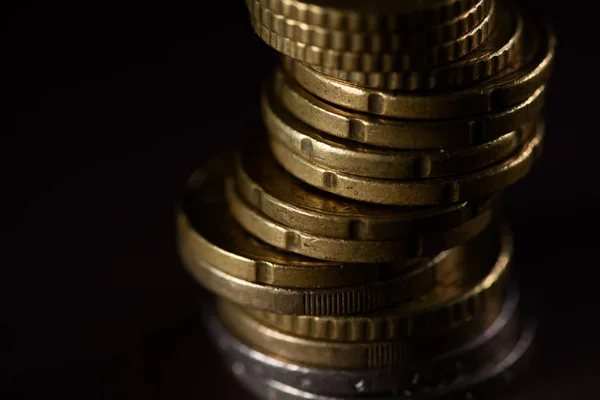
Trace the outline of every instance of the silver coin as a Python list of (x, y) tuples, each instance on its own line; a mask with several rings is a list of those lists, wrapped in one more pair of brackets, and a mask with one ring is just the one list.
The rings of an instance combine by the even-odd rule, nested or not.
[[(535, 335), (536, 325), (535, 320), (530, 320), (525, 325), (518, 342), (511, 352), (501, 361), (483, 368), (479, 371), (463, 377), (456, 382), (437, 388), (426, 389), (413, 392), (406, 390), (398, 390), (384, 395), (360, 396), (366, 400), (370, 399), (377, 400), (424, 400), (428, 399), (449, 400), (481, 399), (492, 400), (509, 392), (508, 387), (514, 380), (522, 368), (526, 366), (532, 351), (532, 343)], [(322, 395), (305, 391), (268, 378), (256, 378), (249, 375), (245, 375), (237, 377), (244, 387), (259, 398), (267, 400), (348, 400), (354, 396), (345, 397)]]
[(518, 307), (520, 295), (517, 285), (513, 282), (510, 286), (502, 311), (495, 321), (481, 336), (462, 347), (436, 357), (421, 365), (409, 365), (393, 368), (361, 370), (328, 370), (297, 365), (275, 358), (246, 346), (228, 332), (213, 314), (207, 320), (209, 335), (233, 370), (243, 370), (243, 376), (258, 380), (272, 380), (305, 391), (340, 396), (346, 396), (360, 394), (389, 392), (398, 388), (406, 388), (410, 390), (425, 386), (440, 385), (473, 370), (490, 361), (500, 361), (512, 350), (519, 339), (523, 324)]

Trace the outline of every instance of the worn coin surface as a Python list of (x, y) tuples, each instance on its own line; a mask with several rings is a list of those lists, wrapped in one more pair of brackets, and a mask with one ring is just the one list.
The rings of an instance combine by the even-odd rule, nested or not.
[(541, 150), (544, 133), (544, 123), (538, 122), (535, 136), (526, 142), (516, 154), (507, 159), (479, 171), (445, 178), (434, 178), (423, 180), (396, 180), (369, 178), (340, 172), (309, 161), (291, 151), (285, 146), (274, 140), (270, 141), (271, 148), (276, 159), (286, 170), (299, 179), (311, 185), (334, 194), (356, 200), (379, 204), (398, 205), (427, 205), (457, 202), (488, 195), (506, 188), (521, 179), (529, 172)]
[(182, 204), (178, 208), (178, 246), (184, 265), (199, 282), (215, 293), (247, 306), (282, 313), (314, 315), (331, 315), (352, 313), (375, 309), (424, 294), (436, 285), (438, 274), (444, 274), (447, 269), (460, 268), (462, 263), (451, 250), (430, 258), (411, 260), (406, 263), (376, 264), (351, 264), (329, 263), (281, 251), (252, 238), (243, 232), (227, 214), (227, 208), (223, 192), (224, 167), (229, 159), (222, 158), (208, 163), (190, 178)]
[(486, 325), (496, 318), (503, 304), (513, 252), (513, 241), (510, 231), (506, 225), (492, 228), (460, 247), (465, 264), (463, 270), (449, 270), (445, 277), (438, 276), (438, 283), (434, 289), (421, 297), (395, 307), (377, 312), (346, 317), (314, 317), (281, 315), (255, 310), (246, 310), (254, 318), (277, 330), (297, 336), (321, 340), (350, 342), (359, 341), (382, 341), (406, 338), (413, 338), (435, 341), (435, 337), (445, 331), (453, 330), (462, 338), (480, 334), (481, 321), (470, 323), (475, 318), (485, 317)]
[(263, 92), (262, 101), (262, 115), (270, 137), (284, 145), (292, 152), (308, 161), (342, 172), (366, 177), (388, 179), (416, 179), (448, 176), (462, 174), (480, 169), (502, 160), (513, 154), (535, 131), (535, 123), (530, 123), (485, 144), (456, 149), (421, 151), (383, 149), (337, 138), (323, 133), (298, 120), (280, 104), (267, 86)]
[(424, 235), (452, 230), (496, 204), (497, 196), (481, 199), (431, 207), (405, 207), (378, 205), (355, 201), (332, 195), (307, 184), (287, 173), (275, 160), (268, 147), (267, 141), (263, 132), (251, 136), (241, 152), (234, 159), (237, 190), (244, 200), (271, 219), (283, 225), (318, 236), (354, 240), (375, 241), (414, 238)]
[(282, 67), (304, 88), (318, 97), (333, 104), (354, 110), (388, 117), (412, 119), (446, 119), (459, 118), (482, 114), (500, 112), (525, 100), (548, 81), (554, 59), (556, 40), (554, 34), (548, 25), (540, 22), (526, 31), (524, 51), (508, 66), (491, 78), (477, 84), (455, 91), (436, 92), (424, 94), (416, 94), (377, 90), (361, 87), (339, 80), (328, 77), (301, 63), (283, 63)]
[[(299, 364), (342, 369), (383, 368), (408, 364), (422, 364), (429, 360), (435, 360), (441, 352), (449, 351), (443, 335), (432, 341), (410, 342), (405, 340), (345, 342), (309, 339), (285, 333), (261, 323), (246, 312), (244, 308), (221, 299), (219, 303), (220, 314), (223, 322), (232, 333), (248, 344), (268, 353)], [(464, 365), (469, 364), (470, 368), (479, 366), (483, 362), (489, 362), (489, 358), (481, 355), (493, 355), (500, 347), (507, 350), (502, 353), (508, 353), (518, 339), (521, 330), (519, 314), (516, 310), (512, 315), (500, 322), (500, 329), (492, 324), (489, 330), (496, 331), (491, 336), (487, 331), (483, 334), (487, 336), (485, 341), (478, 341), (478, 346), (464, 344), (469, 347), (478, 347), (477, 351), (464, 354), (459, 358), (449, 357), (453, 363), (460, 361)], [(454, 349), (460, 351), (460, 346)], [(448, 336), (453, 333), (448, 331)], [(483, 350), (486, 346), (490, 349)]]
[(319, 289), (351, 286), (390, 277), (418, 263), (427, 263), (431, 258), (410, 260), (405, 262), (375, 264), (337, 263), (318, 260), (287, 252), (282, 251), (255, 238), (240, 227), (228, 211), (224, 193), (224, 171), (214, 171), (208, 176), (199, 171), (189, 180), (183, 204), (178, 210), (177, 220), (178, 234), (181, 245), (208, 264), (231, 276), (250, 282), (284, 288)]
[[(442, 385), (445, 390), (450, 382), (463, 383), (466, 376), (464, 366), (459, 361), (464, 353), (471, 353), (480, 349), (479, 345), (491, 336), (483, 334), (465, 346), (451, 350), (437, 357), (435, 367), (424, 368), (417, 365), (406, 364), (399, 367), (372, 369), (348, 370), (318, 368), (299, 365), (263, 353), (243, 343), (226, 330), (211, 307), (207, 312), (207, 324), (210, 336), (225, 358), (227, 362), (235, 366), (236, 375), (243, 370), (245, 374), (255, 380), (272, 379), (294, 387), (315, 393), (348, 396), (389, 393), (399, 389), (410, 389), (412, 396), (421, 388), (427, 387), (440, 390)], [(500, 325), (522, 307), (518, 287), (512, 282), (501, 312), (493, 324)], [(488, 362), (495, 361), (494, 365), (504, 364), (502, 351), (483, 352), (483, 359), (489, 357)], [(531, 329), (531, 321), (525, 321), (524, 331)], [(473, 375), (480, 375), (481, 370), (477, 368)], [(458, 385), (453, 387), (458, 390)], [(490, 329), (485, 330), (489, 333)]]
[(499, 112), (461, 119), (443, 120), (405, 120), (373, 116), (336, 107), (319, 99), (308, 92), (280, 70), (274, 74), (273, 91), (278, 101), (296, 118), (322, 132), (352, 141), (381, 147), (411, 150), (442, 149), (458, 148), (484, 144), (494, 140), (526, 124), (537, 120), (545, 101), (545, 86), (540, 87), (525, 101), (515, 106)]
[(265, 215), (241, 197), (235, 187), (233, 180), (228, 180), (226, 195), (229, 206), (230, 212), (243, 228), (260, 239), (278, 248), (310, 257), (330, 261), (368, 263), (389, 262), (425, 256), (434, 255), (442, 251), (458, 245), (480, 233), (491, 221), (493, 214), (493, 209), (487, 209), (459, 226), (445, 232), (393, 240), (381, 241), (343, 239), (319, 236), (295, 229), (276, 222)]
[[(534, 351), (534, 341), (537, 325), (535, 318), (529, 318), (524, 324), (519, 338), (507, 354), (502, 353), (487, 365), (469, 373), (464, 373), (449, 381), (414, 390), (402, 389), (401, 383), (397, 380), (398, 385), (390, 390), (382, 392), (374, 392), (370, 390), (369, 382), (382, 382), (381, 378), (372, 378), (369, 372), (382, 370), (351, 371), (320, 369), (298, 366), (279, 361), (280, 365), (290, 365), (289, 371), (311, 371), (310, 378), (304, 377), (296, 384), (285, 379), (277, 379), (272, 376), (257, 376), (252, 369), (239, 369), (240, 361), (234, 361), (233, 369), (242, 372), (235, 375), (252, 393), (273, 400), (345, 400), (349, 398), (330, 390), (332, 382), (338, 383), (343, 381), (356, 386), (355, 394), (374, 394), (378, 400), (422, 400), (429, 399), (460, 400), (480, 398), (487, 399), (503, 398), (498, 395), (510, 394), (510, 387), (527, 373), (526, 369), (529, 365)], [(386, 369), (395, 376), (403, 376), (392, 369)], [(229, 338), (228, 333), (218, 328), (217, 332), (223, 332)]]

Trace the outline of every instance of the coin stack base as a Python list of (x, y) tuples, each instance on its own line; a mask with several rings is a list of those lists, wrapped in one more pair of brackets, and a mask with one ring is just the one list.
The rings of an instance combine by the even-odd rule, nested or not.
[(261, 92), (262, 122), (249, 126), (246, 137), (230, 152), (206, 161), (189, 177), (176, 210), (179, 254), (189, 274), (219, 298), (207, 312), (206, 324), (211, 338), (233, 375), (252, 393), (263, 399), (502, 399), (524, 375), (533, 351), (536, 322), (512, 272), (513, 236), (501, 212), (501, 192), (526, 176), (534, 165), (542, 148), (545, 129), (542, 112), (556, 44), (552, 29), (511, 2), (496, 0), (353, 1), (313, 0), (246, 0), (252, 29), (282, 56)]

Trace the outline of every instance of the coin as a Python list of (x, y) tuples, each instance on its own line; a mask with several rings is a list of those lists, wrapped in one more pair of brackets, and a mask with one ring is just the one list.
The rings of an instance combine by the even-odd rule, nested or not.
[[(351, 83), (360, 86), (382, 90), (399, 90), (408, 91), (449, 89), (481, 81), (493, 76), (514, 61), (523, 47), (523, 37), (524, 25), (522, 15), (501, 8), (498, 13), (496, 28), (487, 40), (462, 59), (435, 69), (430, 70), (379, 72), (343, 71), (317, 66), (310, 67), (326, 76)], [(284, 64), (296, 62), (282, 55)]]
[(444, 178), (435, 178), (424, 180), (392, 180), (369, 178), (343, 173), (323, 167), (313, 162), (307, 161), (276, 141), (270, 140), (271, 148), (276, 159), (286, 170), (299, 179), (311, 185), (334, 194), (356, 200), (379, 204), (398, 205), (430, 205), (456, 202), (487, 195), (503, 189), (524, 177), (530, 170), (540, 151), (544, 134), (543, 123), (538, 123), (535, 136), (531, 139), (513, 156), (503, 161), (476, 172)]
[(462, 174), (481, 169), (504, 159), (512, 154), (529, 139), (534, 132), (535, 124), (530, 123), (513, 132), (509, 132), (490, 142), (481, 145), (449, 150), (410, 151), (393, 150), (358, 144), (354, 142), (326, 135), (293, 117), (274, 97), (268, 87), (263, 91), (262, 102), (262, 115), (270, 137), (286, 147), (296, 155), (327, 168), (350, 174), (373, 178), (390, 179), (412, 179), (440, 177)]
[(436, 287), (419, 298), (381, 311), (347, 317), (316, 317), (283, 315), (254, 310), (246, 310), (252, 317), (271, 328), (296, 336), (319, 340), (349, 342), (384, 341), (406, 338), (415, 338), (427, 341), (435, 341), (436, 336), (446, 331), (462, 327), (459, 336), (466, 337), (473, 336), (473, 331), (477, 334), (483, 318), (485, 327), (498, 316), (504, 300), (507, 280), (513, 252), (513, 242), (510, 230), (505, 224), (499, 228), (489, 229), (460, 248), (465, 265), (463, 270), (449, 270), (445, 277), (439, 277)]
[(295, 178), (284, 170), (275, 160), (268, 147), (266, 137), (259, 131), (250, 137), (243, 149), (234, 160), (237, 187), (238, 192), (245, 201), (274, 221), (298, 230), (319, 236), (353, 240), (374, 241), (414, 238), (424, 235), (452, 230), (478, 215), (496, 203), (496, 197), (433, 207), (403, 207), (367, 204), (342, 198), (317, 189)]
[(350, 264), (330, 263), (303, 257), (271, 247), (243, 233), (227, 213), (224, 192), (224, 175), (229, 172), (230, 157), (219, 156), (206, 163), (189, 178), (182, 203), (178, 208), (178, 248), (185, 266), (196, 279), (211, 291), (246, 306), (281, 313), (313, 315), (333, 315), (362, 312), (379, 308), (423, 294), (435, 285), (438, 276), (461, 265), (451, 250), (433, 257), (386, 264)]
[(317, 47), (290, 39), (279, 34), (263, 25), (254, 17), (250, 18), (254, 31), (265, 42), (279, 52), (291, 58), (308, 64), (349, 71), (382, 72), (390, 72), (396, 70), (407, 70), (434, 67), (459, 59), (474, 50), (489, 37), (493, 29), (495, 21), (495, 10), (492, 6), (488, 14), (477, 27), (458, 38), (439, 46), (423, 46), (417, 51), (409, 52), (375, 53), (340, 51)]
[(473, 7), (453, 19), (440, 24), (413, 30), (409, 33), (393, 32), (356, 32), (332, 29), (328, 29), (298, 21), (277, 13), (257, 0), (245, 0), (251, 15), (268, 29), (291, 40), (326, 49), (347, 51), (362, 53), (394, 52), (405, 49), (413, 49), (418, 46), (437, 46), (453, 41), (466, 34), (477, 26), (488, 14), (494, 1), (478, 0)]
[(244, 229), (260, 239), (274, 246), (288, 251), (323, 260), (343, 262), (373, 263), (398, 261), (402, 259), (432, 255), (457, 245), (481, 232), (489, 223), (493, 214), (492, 209), (488, 209), (454, 229), (440, 233), (396, 240), (384, 241), (371, 241), (342, 239), (317, 236), (278, 223), (272, 220), (253, 207), (241, 197), (235, 187), (234, 183), (230, 179), (227, 186), (226, 195), (231, 213)]
[(545, 86), (541, 86), (524, 102), (501, 112), (462, 119), (444, 120), (404, 120), (378, 117), (356, 112), (333, 106), (317, 98), (305, 90), (280, 70), (275, 72), (273, 90), (278, 100), (296, 118), (318, 130), (331, 135), (357, 142), (380, 147), (417, 150), (457, 148), (483, 144), (494, 140), (528, 123), (536, 120), (545, 102)]
[(358, 0), (340, 2), (313, 0), (304, 1), (296, 0), (260, 0), (261, 4), (270, 8), (274, 12), (287, 18), (308, 24), (336, 30), (345, 30), (355, 32), (386, 32), (409, 31), (431, 25), (441, 24), (456, 18), (473, 7), (477, 0), (429, 0), (414, 2), (379, 0), (366, 2)]
[(365, 284), (326, 289), (282, 288), (249, 282), (232, 276), (204, 262), (201, 257), (189, 251), (188, 247), (180, 246), (179, 253), (184, 265), (194, 278), (208, 290), (219, 296), (246, 307), (259, 309), (276, 313), (299, 315), (346, 315), (380, 309), (423, 294), (432, 288), (436, 283), (435, 270), (443, 258), (436, 258), (426, 265), (419, 265), (399, 275)]
[[(497, 398), (501, 394), (511, 394), (509, 388), (526, 375), (534, 351), (533, 346), (537, 325), (534, 317), (523, 323), (522, 331), (516, 342), (514, 333), (516, 324), (509, 324), (504, 335), (507, 340), (498, 340), (503, 346), (497, 350), (488, 364), (476, 370), (461, 374), (450, 382), (446, 381), (433, 384), (429, 387), (408, 390), (396, 379), (394, 389), (387, 392), (373, 392), (366, 388), (370, 376), (382, 370), (376, 369), (355, 371), (351, 370), (337, 370), (300, 366), (264, 355), (262, 359), (267, 359), (292, 372), (301, 371), (310, 371), (310, 376), (318, 376), (317, 382), (324, 383), (323, 389), (318, 390), (315, 395), (313, 381), (303, 376), (298, 385), (291, 385), (285, 375), (282, 380), (269, 377), (262, 377), (259, 372), (244, 369), (244, 374), (235, 375), (245, 387), (260, 398), (267, 396), (269, 400), (343, 400), (349, 399), (346, 396), (331, 393), (330, 387), (332, 382), (347, 381), (346, 386), (357, 385), (356, 393), (363, 396), (371, 394), (379, 400), (396, 400), (405, 398), (459, 400), (480, 398), (485, 399)], [(397, 369), (386, 369), (387, 374), (397, 378)], [(228, 340), (230, 336), (224, 329), (220, 329)], [(247, 347), (234, 338), (230, 338), (237, 341), (239, 347)], [(262, 354), (250, 349), (254, 353)], [(350, 377), (355, 378), (349, 382)]]
[(375, 264), (337, 263), (322, 261), (279, 250), (255, 238), (242, 229), (228, 212), (224, 192), (224, 171), (208, 165), (204, 170), (210, 172), (202, 173), (198, 172), (189, 180), (183, 204), (178, 210), (177, 217), (178, 235), (181, 245), (208, 264), (233, 277), (254, 283), (286, 288), (313, 289), (333, 288), (361, 284), (392, 276), (418, 262), (425, 263), (430, 259), (411, 260), (407, 265), (403, 263)]
[(328, 77), (301, 63), (283, 63), (282, 67), (304, 88), (318, 97), (333, 104), (354, 110), (388, 117), (412, 119), (450, 119), (482, 114), (500, 112), (523, 101), (532, 95), (540, 86), (545, 84), (549, 77), (554, 58), (556, 41), (554, 34), (548, 25), (540, 23), (531, 29), (526, 29), (525, 46), (523, 53), (497, 75), (480, 83), (460, 90), (436, 93), (418, 94), (387, 92), (361, 87)]
[(504, 392), (520, 378), (527, 374), (526, 368), (528, 368), (534, 352), (534, 341), (537, 328), (537, 320), (531, 317), (525, 323), (521, 334), (511, 351), (500, 360), (490, 363), (468, 375), (457, 379), (444, 386), (433, 387), (428, 390), (423, 390), (423, 394), (432, 397), (442, 397), (449, 400), (462, 400), (466, 398), (492, 398)]
[[(299, 364), (342, 369), (382, 368), (410, 364), (420, 364), (438, 357), (440, 352), (447, 348), (444, 342), (446, 335), (442, 335), (435, 340), (418, 343), (401, 340), (385, 341), (338, 342), (309, 339), (288, 334), (266, 326), (246, 312), (244, 308), (221, 299), (218, 304), (221, 318), (226, 327), (236, 336), (246, 343), (258, 349)], [(509, 352), (518, 338), (520, 331), (520, 314), (516, 312), (505, 321), (501, 321), (501, 330), (492, 335), (484, 333), (486, 341), (480, 341), (474, 354), (462, 354), (462, 362), (477, 365), (482, 361), (481, 353), (495, 353), (500, 346)], [(470, 356), (475, 362), (465, 360)], [(491, 330), (499, 330), (493, 324)], [(482, 348), (491, 347), (486, 352)], [(451, 336), (452, 332), (448, 330), (447, 335)], [(498, 335), (498, 340), (493, 339)]]
[[(401, 388), (409, 389), (415, 397), (417, 391), (447, 390), (451, 381), (455, 390), (464, 385), (465, 369), (468, 365), (463, 365), (461, 361), (471, 361), (471, 365), (476, 364), (474, 375), (479, 376), (481, 371), (477, 368), (483, 358), (485, 364), (504, 364), (503, 358), (506, 346), (501, 346), (500, 351), (478, 346), (495, 332), (502, 331), (502, 327), (488, 328), (486, 334), (480, 336), (466, 345), (438, 357), (436, 365), (426, 368), (416, 365), (405, 365), (389, 368), (350, 370), (345, 370), (309, 367), (295, 364), (258, 351), (243, 343), (228, 332), (211, 309), (210, 316), (206, 322), (211, 337), (229, 363), (243, 364), (246, 373), (256, 379), (272, 379), (297, 388), (311, 391), (315, 393), (348, 396), (389, 393)], [(501, 312), (492, 325), (501, 325), (513, 315), (521, 303), (518, 287), (512, 282)], [(524, 332), (530, 331), (531, 326), (530, 321), (525, 321)], [(481, 354), (481, 357), (473, 357), (473, 353)], [(489, 351), (478, 352), (479, 349), (493, 350)], [(489, 368), (482, 368), (487, 372)], [(522, 339), (519, 339), (518, 347)]]

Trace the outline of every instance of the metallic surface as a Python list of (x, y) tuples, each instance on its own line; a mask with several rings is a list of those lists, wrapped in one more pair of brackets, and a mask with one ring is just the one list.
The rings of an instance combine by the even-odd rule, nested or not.
[(318, 236), (277, 223), (266, 216), (242, 199), (235, 187), (233, 180), (228, 180), (226, 195), (231, 213), (243, 228), (260, 239), (274, 246), (290, 252), (301, 254), (310, 257), (330, 261), (367, 263), (390, 262), (399, 260), (432, 255), (455, 246), (468, 240), (484, 230), (489, 224), (493, 215), (493, 209), (486, 210), (459, 226), (444, 232), (410, 238), (382, 241), (341, 239)]
[(180, 256), (186, 268), (198, 282), (211, 292), (237, 303), (249, 307), (279, 313), (298, 315), (343, 315), (366, 312), (383, 308), (422, 295), (432, 288), (437, 283), (434, 265), (429, 264), (412, 269), (404, 274), (364, 284), (338, 288), (324, 289), (293, 289), (253, 283), (239, 279), (225, 273), (220, 270), (205, 263), (199, 256), (190, 253), (186, 247), (180, 249)]
[[(489, 400), (509, 399), (503, 396), (507, 388), (515, 382), (528, 366), (528, 362), (533, 352), (533, 342), (537, 325), (535, 320), (528, 321), (516, 345), (510, 353), (496, 364), (492, 364), (470, 375), (463, 376), (457, 383), (452, 383), (436, 388), (415, 392), (408, 390), (394, 391), (388, 395), (376, 395), (378, 400), (395, 399), (416, 400), (423, 399), (460, 400), (481, 398)], [(299, 399), (316, 400), (343, 400), (348, 398), (335, 397), (324, 395), (317, 395), (296, 388), (271, 379), (259, 380), (246, 377), (243, 373), (238, 378), (247, 388), (261, 398), (266, 398), (270, 400), (295, 400)]]
[(292, 19), (273, 11), (268, 5), (263, 5), (259, 0), (245, 0), (251, 16), (268, 29), (282, 36), (308, 45), (335, 50), (343, 50), (351, 52), (393, 52), (405, 49), (414, 49), (419, 46), (438, 46), (455, 40), (473, 30), (488, 14), (494, 1), (484, 0), (479, 0), (468, 10), (454, 18), (441, 24), (423, 27), (422, 31), (408, 33), (404, 32), (363, 32), (328, 29)]
[(452, 203), (488, 195), (514, 184), (528, 173), (541, 150), (544, 133), (543, 122), (539, 121), (536, 128), (537, 132), (515, 155), (499, 163), (479, 171), (449, 178), (436, 178), (424, 180), (390, 180), (367, 178), (338, 172), (308, 161), (295, 154), (283, 145), (271, 140), (271, 148), (276, 159), (288, 172), (307, 183), (325, 191), (344, 197), (356, 200), (380, 204), (413, 206)]
[[(189, 179), (183, 208), (193, 218), (201, 218), (203, 223), (194, 225), (201, 231), (196, 231), (189, 224), (188, 217), (180, 210), (178, 220), (178, 243), (181, 257), (186, 267), (197, 280), (213, 292), (244, 305), (274, 312), (307, 315), (332, 315), (364, 312), (393, 304), (405, 299), (421, 295), (435, 286), (440, 276), (462, 264), (459, 251), (453, 250), (439, 254), (435, 258), (392, 263), (387, 265), (357, 264), (350, 265), (329, 263), (302, 257), (272, 248), (248, 237), (237, 229), (215, 223), (213, 219), (227, 218), (223, 188), (224, 166), (228, 159), (221, 158), (208, 163)], [(355, 283), (346, 286), (335, 276), (342, 274)], [(277, 278), (292, 287), (272, 285)], [(332, 286), (329, 290), (326, 285), (328, 278)]]
[(305, 124), (294, 117), (275, 100), (267, 87), (262, 99), (262, 110), (263, 118), (271, 139), (278, 141), (299, 156), (323, 166), (349, 174), (382, 179), (415, 179), (450, 176), (474, 171), (503, 160), (512, 154), (529, 139), (534, 132), (534, 124), (530, 123), (485, 144), (441, 151), (437, 150), (415, 151), (384, 149), (358, 144), (348, 140), (333, 138)]
[(334, 317), (328, 316), (314, 317), (274, 314), (257, 310), (246, 310), (255, 318), (275, 329), (295, 335), (322, 340), (351, 342), (356, 341), (380, 341), (404, 338), (421, 338), (428, 340), (440, 333), (455, 329), (461, 325), (469, 323), (474, 317), (488, 313), (492, 320), (496, 317), (504, 300), (505, 289), (513, 256), (513, 241), (511, 232), (506, 226), (494, 227), (489, 229), (460, 248), (461, 254), (459, 258), (465, 265), (461, 268), (448, 269), (444, 276), (438, 274), (438, 283), (432, 290), (418, 298), (378, 312), (356, 315), (349, 317)]
[(285, 288), (309, 289), (316, 288), (321, 289), (357, 285), (391, 277), (418, 265), (424, 265), (432, 261), (432, 257), (382, 264), (334, 263), (312, 259), (278, 249), (256, 239), (244, 231), (235, 221), (228, 212), (224, 196), (224, 172), (220, 165), (206, 166), (190, 178), (182, 206), (178, 208), (177, 226), (180, 246), (206, 263), (233, 277), (250, 282)]
[(412, 2), (388, 0), (378, 0), (367, 2), (355, 0), (341, 2), (333, 0), (258, 0), (262, 4), (267, 6), (276, 13), (288, 18), (309, 24), (335, 30), (344, 30), (354, 32), (392, 32), (414, 30), (428, 25), (445, 23), (454, 19), (473, 7), (477, 0), (424, 0), (417, 2)]
[(264, 133), (260, 131), (259, 135), (252, 135), (234, 162), (236, 180), (238, 192), (243, 199), (271, 219), (283, 225), (319, 236), (344, 239), (368, 241), (392, 240), (402, 238), (417, 238), (423, 235), (448, 231), (463, 224), (496, 204), (498, 199), (496, 196), (472, 201), (432, 207), (402, 207), (367, 204), (334, 196), (313, 187), (295, 178), (284, 170), (275, 160), (268, 147)]
[(315, 95), (333, 104), (354, 110), (389, 117), (413, 119), (435, 119), (458, 118), (481, 114), (498, 112), (522, 102), (529, 97), (542, 85), (548, 81), (554, 59), (556, 40), (553, 31), (546, 25), (541, 23), (536, 28), (526, 31), (525, 48), (520, 57), (518, 57), (506, 68), (493, 77), (481, 83), (461, 90), (444, 93), (417, 94), (386, 92), (360, 87), (330, 78), (301, 63), (283, 63), (282, 67), (303, 87)]
[(307, 64), (348, 71), (381, 72), (388, 72), (396, 70), (406, 71), (415, 69), (436, 67), (456, 60), (468, 54), (487, 39), (493, 30), (495, 21), (495, 10), (492, 6), (489, 13), (475, 28), (459, 38), (439, 46), (423, 46), (420, 51), (395, 53), (367, 53), (363, 52), (359, 53), (321, 48), (292, 40), (279, 34), (263, 25), (255, 17), (251, 18), (252, 25), (256, 34), (277, 51), (293, 59)]
[[(519, 312), (516, 311), (505, 319), (499, 319), (478, 338), (462, 346), (467, 349), (477, 349), (473, 351), (466, 351), (462, 348), (450, 350), (451, 357), (441, 354), (453, 342), (451, 330), (433, 341), (414, 342), (398, 340), (390, 341), (342, 342), (308, 339), (286, 334), (262, 324), (247, 314), (241, 306), (219, 299), (218, 304), (220, 318), (226, 327), (240, 340), (272, 355), (301, 365), (316, 366), (335, 369), (360, 369), (383, 368), (412, 364), (426, 365), (426, 369), (446, 363), (454, 364), (459, 361), (463, 370), (470, 370), (488, 362), (497, 354), (506, 355), (514, 346), (519, 336), (521, 328)], [(459, 360), (453, 355), (454, 351), (461, 354)], [(445, 336), (450, 335), (450, 343), (445, 343)]]
[[(523, 18), (517, 13), (511, 13), (507, 10), (498, 10), (496, 27), (488, 39), (473, 51), (458, 61), (430, 70), (378, 72), (344, 71), (317, 66), (310, 66), (314, 69), (324, 75), (360, 86), (382, 90), (399, 90), (408, 91), (448, 89), (481, 81), (492, 76), (514, 61), (523, 47), (524, 25)], [(281, 61), (287, 63), (294, 62), (289, 60)]]
[[(401, 388), (413, 390), (423, 386), (423, 381), (427, 385), (437, 386), (445, 381), (449, 381), (463, 372), (459, 361), (463, 352), (478, 352), (477, 343), (458, 351), (438, 358), (440, 366), (445, 363), (446, 367), (432, 368), (424, 368), (418, 365), (404, 365), (397, 367), (360, 370), (342, 370), (322, 369), (294, 364), (271, 356), (246, 345), (226, 330), (215, 315), (210, 315), (206, 321), (211, 337), (235, 373), (243, 370), (243, 374), (255, 380), (271, 379), (293, 387), (311, 392), (342, 396), (372, 393), (385, 393)], [(519, 300), (519, 293), (515, 285), (511, 285), (507, 301), (497, 321), (504, 321), (515, 312)]]
[(349, 111), (323, 101), (307, 91), (280, 70), (275, 71), (273, 89), (278, 99), (288, 111), (301, 121), (324, 133), (356, 142), (383, 147), (411, 150), (436, 149), (444, 149), (484, 144), (537, 119), (545, 100), (545, 86), (540, 86), (531, 96), (521, 103), (496, 113), (491, 113), (463, 119), (439, 120), (404, 120), (371, 116), (367, 114)]
[(209, 316), (208, 325), (234, 375), (253, 392), (267, 399), (319, 399), (370, 398), (455, 399), (492, 398), (526, 365), (535, 325), (525, 312), (512, 270), (513, 238), (497, 207), (502, 191), (527, 175), (540, 154), (545, 131), (542, 110), (557, 45), (552, 28), (514, 2), (498, 0), (347, 0), (245, 0), (254, 32), (281, 55), (273, 74), (262, 87), (261, 122), (249, 125), (247, 135), (232, 154), (224, 156), (216, 173), (206, 164), (192, 176), (183, 202), (177, 207), (180, 255), (187, 269), (201, 284), (219, 296), (216, 307), (219, 317)]

